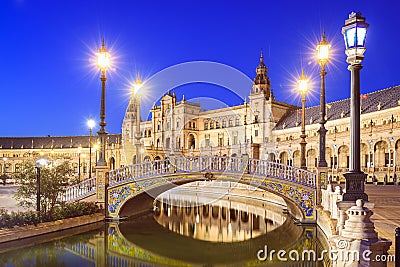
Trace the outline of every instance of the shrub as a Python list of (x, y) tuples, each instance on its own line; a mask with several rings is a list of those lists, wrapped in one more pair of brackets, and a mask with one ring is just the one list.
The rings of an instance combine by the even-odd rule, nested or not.
[(0, 209), (0, 228), (11, 228), (17, 226), (36, 225), (41, 222), (46, 222), (69, 218), (92, 214), (96, 213), (100, 211), (96, 204), (91, 202), (74, 202), (72, 203), (61, 203), (61, 205), (56, 207), (51, 214), (47, 213), (41, 213), (40, 219), (35, 211), (15, 212), (8, 213), (6, 209)]

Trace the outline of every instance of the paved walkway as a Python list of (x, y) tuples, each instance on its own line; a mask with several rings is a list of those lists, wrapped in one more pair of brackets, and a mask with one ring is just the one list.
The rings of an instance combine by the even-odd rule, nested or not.
[(0, 208), (4, 208), (8, 210), (9, 211), (16, 211), (21, 210), (21, 211), (25, 210), (25, 208), (17, 206), (17, 202), (13, 197), (15, 193), (17, 190), (18, 186), (12, 185), (5, 185), (7, 186), (0, 185)]
[[(394, 243), (395, 233), (395, 228), (400, 226), (400, 186), (386, 185), (366, 185), (366, 192), (369, 197), (369, 201), (375, 203), (374, 213), (371, 218), (375, 225), (375, 230), (379, 233), (379, 237), (390, 239), (393, 243), (389, 251), (389, 254), (394, 255), (395, 251)], [(394, 266), (394, 264), (388, 264), (388, 266)]]

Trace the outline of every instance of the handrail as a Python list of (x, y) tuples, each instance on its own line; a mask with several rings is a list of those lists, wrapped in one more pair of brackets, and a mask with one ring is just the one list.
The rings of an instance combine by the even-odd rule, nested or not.
[[(313, 188), (316, 188), (316, 173), (291, 166), (266, 160), (254, 159), (247, 159), (243, 157), (215, 156), (172, 156), (164, 160), (146, 161), (138, 164), (134, 164), (113, 170), (108, 172), (109, 186), (115, 185), (131, 181), (137, 181), (171, 173), (209, 172), (222, 172), (238, 174), (243, 173), (253, 174), (259, 181), (263, 181), (267, 177), (295, 183)], [(95, 192), (96, 188), (96, 178), (94, 177), (67, 188), (61, 199), (67, 201), (71, 201), (78, 199)]]

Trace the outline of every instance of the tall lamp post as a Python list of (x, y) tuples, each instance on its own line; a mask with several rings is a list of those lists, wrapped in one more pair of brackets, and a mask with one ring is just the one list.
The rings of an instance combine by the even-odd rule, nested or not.
[(6, 162), (8, 158), (7, 157), (3, 157), (3, 184), (5, 187), (6, 183)]
[(78, 148), (78, 180), (80, 183), (81, 179), (81, 156), (82, 148), (80, 145)]
[(105, 114), (106, 82), (107, 78), (106, 77), (106, 71), (110, 68), (111, 64), (111, 59), (110, 54), (105, 47), (104, 40), (102, 38), (102, 45), (99, 51), (96, 53), (97, 57), (97, 65), (101, 72), (101, 76), (100, 78), (102, 85), (101, 99), (100, 116), (100, 124), (99, 122), (100, 129), (98, 132), (100, 139), (100, 145), (99, 158), (97, 162), (97, 166), (106, 166), (105, 153), (105, 144), (107, 132), (105, 130), (106, 123), (105, 120)]
[(362, 67), (361, 63), (364, 58), (364, 53), (366, 50), (366, 35), (369, 25), (365, 22), (365, 18), (361, 16), (361, 13), (352, 12), (342, 28), (342, 32), (345, 42), (348, 67), (351, 73), (351, 99), (350, 122), (350, 135), (351, 139), (350, 162), (350, 171), (344, 174), (346, 181), (346, 192), (343, 196), (343, 201), (355, 201), (358, 199), (362, 199), (368, 202), (368, 196), (364, 191), (364, 182), (367, 175), (361, 171), (360, 162), (360, 71)]
[(299, 85), (298, 89), (302, 97), (302, 121), (301, 134), (300, 136), (301, 140), (300, 145), (301, 151), (300, 168), (305, 170), (307, 169), (306, 162), (306, 147), (307, 141), (306, 143), (305, 122), (305, 105), (306, 101), (305, 96), (308, 91), (308, 80), (306, 76), (304, 74), (304, 70), (302, 70), (302, 72), (301, 76), (299, 80)]
[(321, 67), (320, 75), (321, 77), (320, 100), (320, 129), (318, 130), (319, 134), (319, 148), (320, 154), (319, 158), (318, 167), (327, 167), (325, 147), (326, 139), (326, 130), (325, 126), (326, 120), (325, 115), (326, 117), (325, 94), (325, 77), (327, 73), (325, 70), (325, 65), (329, 62), (330, 58), (329, 56), (330, 44), (326, 41), (325, 37), (325, 33), (323, 33), (322, 38), (317, 47), (317, 51), (318, 61)]
[(325, 77), (327, 73), (325, 69), (326, 64), (329, 62), (330, 58), (329, 51), (330, 53), (330, 46), (329, 42), (325, 38), (325, 33), (323, 32), (321, 40), (317, 46), (317, 58), (321, 68), (320, 74), (321, 78), (320, 97), (320, 127), (318, 131), (319, 133), (319, 155), (318, 168), (317, 189), (317, 204), (320, 204), (321, 197), (321, 193), (320, 189), (324, 187), (327, 182), (326, 174), (328, 170), (328, 166), (326, 160), (326, 133), (327, 131), (325, 127), (326, 119), (326, 114), (325, 91)]
[(87, 124), (90, 130), (89, 141), (89, 180), (91, 177), (92, 171), (92, 167), (91, 163), (92, 163), (91, 159), (92, 153), (92, 131), (95, 125), (95, 121), (94, 121), (91, 116), (87, 122)]
[(41, 158), (36, 161), (36, 166), (35, 166), (37, 174), (36, 189), (37, 196), (36, 203), (37, 205), (36, 210), (39, 215), (40, 215), (41, 208), (40, 205), (40, 181), (41, 171), (41, 167), (47, 166), (47, 160), (43, 158)]

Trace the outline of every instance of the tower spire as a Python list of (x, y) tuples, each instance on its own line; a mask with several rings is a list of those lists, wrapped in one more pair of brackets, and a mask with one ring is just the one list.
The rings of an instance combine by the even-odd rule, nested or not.
[(261, 47), (260, 52), (260, 63), (263, 63), (264, 61), (263, 53), (263, 49)]

